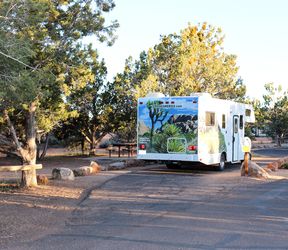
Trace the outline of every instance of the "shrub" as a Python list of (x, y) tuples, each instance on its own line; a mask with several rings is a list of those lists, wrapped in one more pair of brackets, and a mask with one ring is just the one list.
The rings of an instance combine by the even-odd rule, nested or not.
[(281, 165), (281, 168), (286, 169), (288, 169), (288, 163), (283, 163), (285, 164)]

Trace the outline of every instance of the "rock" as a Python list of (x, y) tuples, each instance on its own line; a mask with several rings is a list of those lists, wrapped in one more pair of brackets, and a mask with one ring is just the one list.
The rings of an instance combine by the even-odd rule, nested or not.
[(74, 174), (72, 170), (68, 168), (54, 168), (52, 171), (52, 178), (58, 180), (74, 180), (75, 178)]
[(93, 169), (92, 167), (84, 166), (85, 167), (81, 167), (77, 169), (74, 169), (73, 172), (75, 176), (75, 177), (80, 176), (87, 176), (92, 174), (93, 173)]
[(288, 157), (284, 157), (283, 159), (282, 157), (282, 161), (283, 161), (281, 165), (281, 166), (278, 167), (280, 168), (285, 168), (285, 163), (287, 166), (288, 162)]
[(97, 162), (91, 161), (90, 166), (84, 166), (73, 170), (75, 176), (86, 176), (91, 175), (97, 173), (98, 173), (102, 170), (101, 166), (99, 166)]
[(277, 171), (279, 167), (279, 163), (277, 162), (271, 162), (273, 163), (268, 163), (266, 167), (268, 169), (272, 171)]
[(108, 169), (111, 170), (118, 170), (125, 169), (126, 167), (125, 162), (116, 162), (109, 164)]
[(263, 169), (269, 174), (273, 172), (271, 169), (270, 169), (266, 167), (264, 168)]
[[(269, 179), (270, 177), (270, 176), (264, 169), (254, 162), (253, 161), (249, 161), (248, 164), (248, 176), (253, 177), (255, 177), (263, 179)], [(245, 176), (245, 172), (244, 161), (241, 166), (241, 176)]]
[(92, 167), (92, 173), (97, 173), (101, 171), (102, 169), (100, 165), (99, 167), (99, 164), (97, 162), (91, 161), (90, 166), (91, 169)]
[(130, 159), (125, 161), (125, 166), (129, 168), (130, 167), (134, 167), (143, 166), (145, 165), (145, 161), (141, 160), (134, 159)]
[(278, 159), (278, 160), (267, 164), (266, 169), (269, 169), (273, 171), (277, 171), (278, 169), (283, 168), (283, 167), (287, 162), (288, 164), (288, 157), (283, 157), (285, 158)]
[(44, 175), (37, 175), (37, 183), (41, 185), (47, 185), (49, 182), (48, 177)]

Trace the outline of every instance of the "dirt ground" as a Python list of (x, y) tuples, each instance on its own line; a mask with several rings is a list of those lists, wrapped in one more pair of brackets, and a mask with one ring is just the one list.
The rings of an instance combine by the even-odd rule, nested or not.
[[(108, 180), (120, 174), (121, 171), (116, 172), (110, 171), (102, 171), (101, 173), (93, 176), (78, 177), (73, 181), (58, 181), (49, 179), (49, 185), (38, 186), (38, 188), (6, 190), (1, 189), (0, 194), (0, 250), (14, 242), (23, 242), (41, 238), (41, 236), (48, 234), (55, 233), (65, 225), (65, 222), (70, 215), (90, 193), (95, 187), (100, 186)], [(51, 177), (52, 169), (59, 167), (67, 167), (71, 169), (77, 168), (83, 166), (89, 166), (90, 162), (93, 158), (73, 156), (59, 156), (55, 154), (46, 158), (41, 162), (45, 168), (37, 171), (37, 174), (42, 174)], [(4, 173), (0, 172), (0, 182), (14, 181), (19, 182), (21, 177), (21, 173)], [(0, 166), (11, 165), (19, 165), (19, 163), (13, 159), (0, 157)], [(97, 160), (102, 166), (114, 161), (120, 161), (115, 155), (112, 159), (98, 157)], [(272, 159), (261, 159), (264, 161), (271, 161)]]
[[(5, 187), (0, 187), (0, 249), (17, 239), (17, 242), (25, 242), (28, 238), (29, 240), (39, 238), (44, 234), (51, 233), (65, 225), (65, 221), (71, 213), (89, 194), (90, 190), (104, 183), (111, 178), (121, 173), (121, 171), (114, 173), (102, 171), (100, 174), (82, 177), (78, 177), (73, 181), (68, 181), (52, 180), (51, 177), (53, 168), (64, 167), (74, 169), (83, 166), (89, 166), (92, 158), (73, 156), (57, 156), (50, 155), (39, 163), (43, 164), (43, 169), (37, 170), (37, 174), (46, 175), (49, 179), (49, 185), (40, 185), (36, 188), (26, 189), (9, 189)], [(21, 176), (21, 172), (0, 172), (0, 183), (4, 184), (11, 183), (20, 183)], [(15, 159), (3, 157), (0, 157), (0, 166), (21, 165)], [(102, 166), (114, 161), (119, 161), (118, 157), (108, 158), (99, 157), (98, 161)]]

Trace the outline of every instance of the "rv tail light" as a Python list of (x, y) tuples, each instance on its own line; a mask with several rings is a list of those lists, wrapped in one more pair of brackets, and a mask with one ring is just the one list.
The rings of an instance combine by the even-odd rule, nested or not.
[(197, 146), (195, 145), (189, 145), (188, 148), (189, 151), (196, 151), (197, 150)]
[(139, 147), (140, 150), (145, 150), (146, 149), (146, 145), (144, 144), (140, 144)]

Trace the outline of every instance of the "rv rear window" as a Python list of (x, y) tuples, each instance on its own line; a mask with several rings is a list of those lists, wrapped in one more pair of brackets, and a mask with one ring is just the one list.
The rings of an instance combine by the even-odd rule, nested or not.
[(244, 126), (243, 115), (240, 115), (240, 126), (239, 124), (240, 129), (243, 129)]
[(213, 112), (206, 112), (206, 126), (214, 126), (215, 124), (215, 113)]

